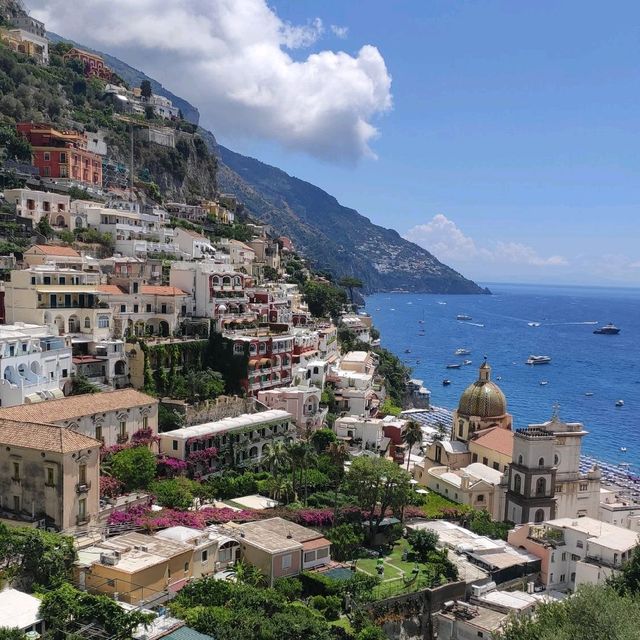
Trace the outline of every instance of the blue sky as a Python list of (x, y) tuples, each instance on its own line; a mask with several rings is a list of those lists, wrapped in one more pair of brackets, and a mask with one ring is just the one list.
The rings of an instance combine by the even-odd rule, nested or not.
[(52, 30), (115, 55), (141, 69), (200, 108), (202, 121), (227, 147), (258, 158), (321, 187), (381, 225), (393, 227), (469, 277), (483, 281), (640, 285), (640, 63), (640, 2), (625, 0), (604, 4), (596, 1), (432, 0), (270, 0), (86, 0), (81, 4), (60, 0), (29, 0), (29, 6)]
[[(422, 233), (414, 230), (412, 237), (441, 248), (439, 255), (471, 277), (497, 281), (563, 282), (637, 284), (640, 280), (640, 210), (640, 4), (636, 2), (499, 2), (372, 1), (361, 3), (327, 0), (320, 2), (280, 0), (273, 5), (281, 17), (297, 24), (318, 16), (326, 23), (348, 27), (348, 36), (342, 40), (329, 33), (315, 44), (315, 49), (342, 49), (352, 53), (365, 43), (377, 46), (392, 77), (393, 109), (375, 120), (381, 136), (371, 144), (378, 159), (361, 159), (357, 165), (320, 161), (304, 154), (284, 152), (279, 145), (235, 138), (228, 143), (326, 189), (343, 203), (356, 208), (379, 224), (396, 227), (403, 234), (415, 226), (429, 224), (435, 215), (442, 215), (476, 246), (470, 249), (466, 241), (448, 241), (450, 226), (441, 220)], [(524, 244), (536, 253), (519, 252), (514, 244)]]

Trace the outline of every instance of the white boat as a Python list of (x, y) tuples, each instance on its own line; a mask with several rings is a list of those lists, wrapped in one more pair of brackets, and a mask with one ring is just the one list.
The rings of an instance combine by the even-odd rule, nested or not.
[(594, 395), (594, 393), (592, 392), (585, 392), (585, 396), (590, 397)]
[(456, 364), (447, 364), (446, 367), (448, 369), (460, 369), (462, 365), (458, 363), (454, 363)]
[(620, 451), (623, 452), (627, 452), (627, 448), (625, 447), (620, 447)]
[(472, 364), (472, 360), (464, 360), (463, 363), (463, 365), (470, 365)]
[(541, 323), (539, 322), (529, 322), (527, 323), (529, 327), (537, 327), (541, 326)]
[(530, 365), (534, 365), (547, 364), (551, 362), (551, 357), (543, 355), (530, 355), (526, 362), (526, 364)]
[(620, 400), (622, 399), (615, 401), (615, 405), (616, 407), (620, 407), (624, 406), (624, 400)]
[(472, 319), (472, 317), (468, 315), (464, 314), (458, 314), (456, 317), (457, 320), (462, 321), (471, 321)]
[(544, 380), (543, 380), (538, 383), (542, 386), (544, 386), (548, 385), (548, 381)]
[(465, 348), (458, 348), (454, 353), (454, 355), (462, 356), (465, 355), (470, 355), (471, 353), (471, 351), (469, 349)]

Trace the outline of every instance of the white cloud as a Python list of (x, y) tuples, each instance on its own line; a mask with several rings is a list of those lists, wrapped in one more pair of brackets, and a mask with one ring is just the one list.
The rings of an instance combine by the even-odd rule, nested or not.
[(302, 26), (286, 23), (262, 0), (85, 0), (78, 2), (63, 0), (30, 0), (33, 15), (44, 20), (49, 29), (91, 47), (109, 52), (157, 79), (173, 92), (186, 98), (200, 108), (204, 125), (230, 136), (243, 136), (274, 140), (288, 148), (326, 159), (350, 162), (364, 156), (374, 156), (369, 144), (379, 134), (373, 120), (392, 107), (391, 79), (382, 56), (375, 46), (365, 45), (354, 55), (326, 50), (295, 59), (286, 51), (312, 45), (323, 34), (324, 26), (318, 18)]
[(522, 243), (498, 241), (488, 246), (478, 246), (472, 237), (467, 236), (452, 220), (441, 214), (437, 214), (428, 223), (414, 226), (405, 233), (405, 238), (423, 247), (431, 252), (439, 259), (445, 262), (450, 261), (455, 264), (462, 264), (479, 261), (492, 263), (498, 265), (517, 265), (537, 267), (555, 267), (568, 265), (567, 259), (558, 255), (542, 257), (531, 247)]
[(346, 39), (348, 36), (349, 28), (345, 26), (331, 25), (330, 28), (333, 34), (337, 37), (341, 39)]

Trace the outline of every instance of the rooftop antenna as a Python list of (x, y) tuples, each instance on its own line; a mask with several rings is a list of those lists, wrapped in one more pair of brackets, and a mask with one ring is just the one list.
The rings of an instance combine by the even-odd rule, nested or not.
[(552, 406), (552, 421), (557, 421), (559, 420), (559, 416), (560, 404), (556, 401)]

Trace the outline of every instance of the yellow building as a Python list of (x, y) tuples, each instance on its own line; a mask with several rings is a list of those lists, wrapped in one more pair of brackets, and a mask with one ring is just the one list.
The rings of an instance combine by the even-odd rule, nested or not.
[(175, 592), (185, 585), (193, 575), (194, 545), (131, 532), (102, 542), (97, 545), (79, 551), (76, 569), (78, 584), (90, 592), (109, 595), (129, 604), (148, 603), (170, 592)]
[(501, 427), (493, 427), (481, 433), (474, 439), (469, 442), (468, 447), (471, 454), (471, 463), (478, 462), (505, 473), (512, 460), (513, 444), (513, 431), (500, 428)]

